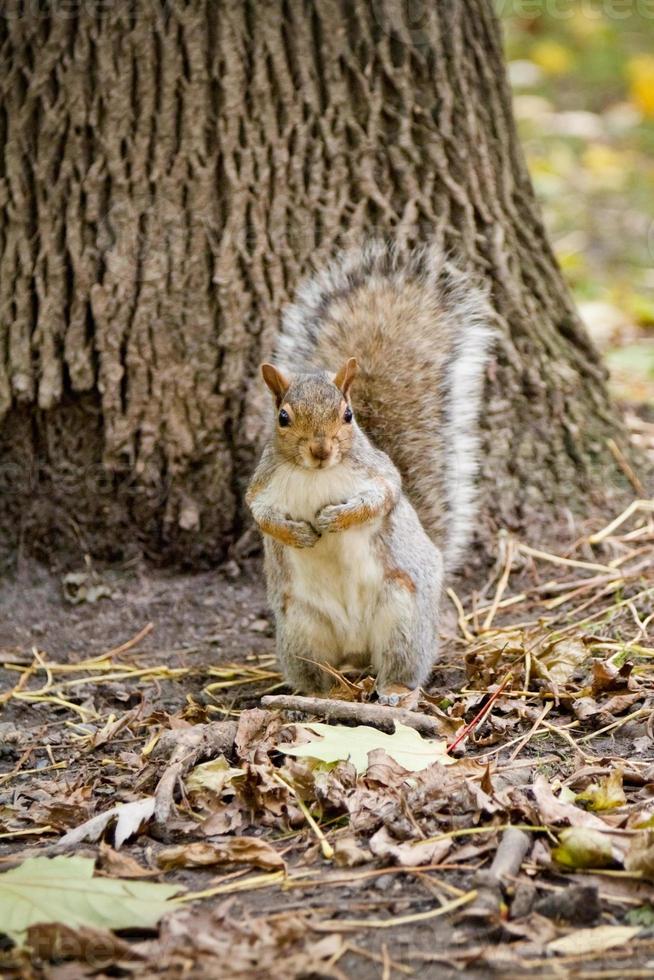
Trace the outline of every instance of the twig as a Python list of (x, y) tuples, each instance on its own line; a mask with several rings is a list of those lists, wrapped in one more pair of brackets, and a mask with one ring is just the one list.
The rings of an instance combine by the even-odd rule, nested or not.
[(332, 860), (334, 856), (334, 849), (327, 839), (325, 835), (311, 814), (308, 807), (301, 798), (294, 786), (276, 771), (272, 773), (274, 779), (287, 788), (293, 795), (310, 828), (318, 840), (323, 856), (326, 860)]
[(503, 899), (502, 889), (505, 880), (514, 877), (518, 874), (531, 843), (531, 835), (511, 825), (505, 830), (490, 868), (486, 871), (478, 872), (474, 881), (478, 886), (478, 897), (473, 906), (468, 910), (468, 915), (490, 921), (498, 919)]
[[(359, 947), (351, 943), (345, 943), (345, 950), (353, 953), (373, 962), (383, 964), (383, 958), (377, 954), (365, 949)], [(408, 975), (413, 975), (414, 972), (412, 968), (407, 966), (392, 959), (388, 960), (393, 970)]]
[(446, 593), (454, 605), (457, 612), (457, 619), (460, 630), (465, 640), (471, 642), (475, 640), (474, 636), (469, 630), (466, 623), (466, 616), (461, 603), (456, 593), (452, 588), (447, 588)]
[(518, 550), (524, 554), (555, 564), (609, 573), (613, 571), (609, 566), (578, 560), (565, 558), (532, 548), (524, 544), (518, 543)]
[(646, 491), (642, 483), (613, 438), (607, 438), (607, 445), (612, 455), (620, 468), (631, 484), (637, 494), (643, 499), (646, 495)]
[(452, 753), (457, 746), (477, 727), (489, 712), (493, 704), (498, 698), (512, 678), (511, 672), (509, 672), (495, 692), (492, 695), (489, 700), (468, 725), (464, 727), (447, 749), (447, 753)]
[(108, 659), (123, 654), (134, 647), (154, 629), (154, 624), (149, 622), (136, 634), (129, 640), (122, 644), (100, 655), (97, 659)]
[(654, 512), (654, 501), (645, 499), (634, 500), (617, 518), (599, 532), (589, 536), (588, 540), (590, 544), (597, 544), (613, 533), (617, 528), (633, 514), (639, 511)]
[(477, 890), (472, 890), (436, 909), (425, 912), (412, 914), (384, 919), (347, 919), (331, 920), (313, 924), (312, 928), (317, 931), (335, 932), (373, 928), (386, 929), (416, 922), (424, 921), (444, 915), (474, 900), (477, 895)]
[(437, 721), (424, 713), (388, 706), (310, 697), (285, 695), (270, 695), (262, 698), (261, 703), (263, 707), (288, 711), (296, 711), (324, 718), (328, 721), (332, 719), (354, 721), (365, 724), (372, 724), (384, 729), (392, 730), (395, 720), (425, 734), (432, 735), (441, 735), (441, 729)]
[(544, 706), (538, 717), (532, 726), (523, 738), (519, 742), (509, 757), (508, 762), (513, 762), (533, 736), (553, 706), (553, 702), (547, 702)]
[(508, 583), (513, 564), (513, 559), (515, 547), (513, 539), (509, 538), (506, 553), (506, 561), (490, 608), (482, 625), (482, 631), (490, 630), (492, 622), (496, 613)]

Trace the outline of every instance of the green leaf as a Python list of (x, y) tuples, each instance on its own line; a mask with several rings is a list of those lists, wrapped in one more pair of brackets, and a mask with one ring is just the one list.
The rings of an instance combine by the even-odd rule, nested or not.
[(436, 762), (446, 765), (453, 764), (455, 760), (446, 754), (446, 741), (426, 739), (413, 729), (395, 721), (395, 733), (387, 734), (369, 726), (346, 726), (315, 723), (304, 726), (312, 733), (321, 736), (320, 740), (300, 745), (278, 745), (277, 750), (299, 757), (308, 757), (328, 763), (350, 761), (360, 774), (368, 769), (368, 754), (372, 751), (381, 749), (406, 770), (414, 772), (421, 771)]
[(627, 912), (625, 918), (628, 923), (633, 926), (647, 927), (649, 928), (654, 927), (654, 907), (651, 905), (644, 905), (637, 908), (632, 909)]
[(58, 856), (53, 858), (37, 857), (26, 860), (23, 864), (0, 875), (0, 930), (21, 946), (29, 927), (36, 924), (59, 923), (72, 928), (85, 927), (104, 929), (153, 928), (162, 916), (175, 906), (169, 899), (182, 889), (178, 886), (122, 879), (93, 877), (94, 860), (89, 858)]

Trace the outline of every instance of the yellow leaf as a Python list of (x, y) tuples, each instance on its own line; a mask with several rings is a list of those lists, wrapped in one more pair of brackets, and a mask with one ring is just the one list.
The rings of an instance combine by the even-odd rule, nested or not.
[(621, 806), (627, 803), (623, 788), (622, 770), (615, 769), (608, 776), (604, 777), (597, 783), (590, 784), (585, 791), (577, 795), (577, 799), (587, 802), (590, 810), (606, 810)]
[(561, 866), (574, 869), (581, 868), (604, 868), (610, 866), (614, 861), (613, 850), (609, 838), (600, 831), (585, 827), (572, 827), (561, 832), (559, 836), (559, 846), (552, 851), (552, 858)]
[(627, 73), (630, 85), (630, 96), (635, 105), (647, 116), (654, 117), (654, 55), (648, 54), (641, 54), (630, 59), (627, 65)]
[(573, 66), (574, 62), (572, 51), (555, 40), (542, 40), (534, 45), (531, 51), (531, 60), (539, 66), (546, 74), (555, 75), (567, 74)]

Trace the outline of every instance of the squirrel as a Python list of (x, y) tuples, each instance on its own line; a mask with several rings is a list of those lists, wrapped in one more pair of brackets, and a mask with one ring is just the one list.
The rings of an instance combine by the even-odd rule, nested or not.
[(274, 427), (246, 493), (246, 502), (263, 536), (268, 597), (275, 616), (278, 658), (287, 683), (302, 693), (324, 695), (333, 682), (324, 666), (365, 668), (376, 674), (376, 690), (381, 702), (396, 703), (399, 692), (423, 686), (437, 658), (439, 613), (444, 573), (456, 567), (471, 532), (474, 516), (479, 417), (484, 375), (492, 337), (490, 305), (483, 291), (432, 245), (403, 254), (392, 245), (375, 242), (344, 253), (300, 287), (295, 301), (285, 312), (275, 358), (278, 365), (262, 364), (261, 375), (274, 400)]

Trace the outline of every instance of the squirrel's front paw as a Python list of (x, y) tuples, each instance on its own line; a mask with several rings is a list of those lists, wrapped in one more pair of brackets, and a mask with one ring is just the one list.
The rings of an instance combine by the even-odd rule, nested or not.
[(344, 529), (347, 525), (347, 515), (352, 509), (350, 503), (327, 505), (318, 512), (315, 519), (315, 526), (321, 533), (328, 532), (335, 532)]
[(288, 530), (291, 539), (289, 542), (293, 547), (300, 548), (310, 548), (314, 546), (318, 540), (320, 536), (319, 532), (309, 523), (304, 521), (288, 521), (286, 526)]

